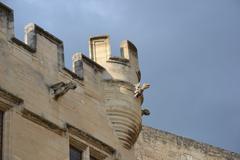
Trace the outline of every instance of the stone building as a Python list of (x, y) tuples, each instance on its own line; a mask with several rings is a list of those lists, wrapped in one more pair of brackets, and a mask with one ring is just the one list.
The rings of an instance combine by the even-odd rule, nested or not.
[(0, 141), (0, 159), (5, 160), (101, 160), (203, 160), (240, 160), (240, 154), (230, 152), (205, 144), (147, 127), (143, 127), (141, 118), (144, 114), (148, 114), (148, 110), (142, 110), (141, 105), (143, 101), (143, 90), (149, 88), (148, 84), (139, 85), (141, 74), (139, 69), (137, 48), (129, 41), (122, 41), (121, 46), (121, 57), (112, 57), (108, 36), (90, 37), (89, 44), (90, 59), (81, 53), (73, 54), (73, 67), (72, 71), (64, 67), (63, 42), (54, 36), (35, 24), (30, 24), (25, 27), (25, 38), (23, 43), (14, 36), (14, 23), (13, 10), (0, 2)]

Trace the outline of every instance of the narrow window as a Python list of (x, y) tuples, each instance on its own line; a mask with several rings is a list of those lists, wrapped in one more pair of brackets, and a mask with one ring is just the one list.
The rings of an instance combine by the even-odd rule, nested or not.
[(72, 146), (70, 146), (70, 160), (82, 160), (82, 151), (79, 150)]

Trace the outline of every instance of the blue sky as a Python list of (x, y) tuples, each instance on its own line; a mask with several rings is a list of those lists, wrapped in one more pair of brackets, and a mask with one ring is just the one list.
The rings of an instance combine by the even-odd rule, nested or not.
[(114, 55), (119, 55), (119, 46), (121, 40), (128, 39), (134, 43), (138, 48), (140, 65), (142, 73), (142, 82), (149, 82), (152, 87), (145, 92), (145, 99), (144, 106), (149, 108), (151, 112), (151, 116), (144, 118), (144, 124), (184, 136), (188, 137), (233, 151), (240, 152), (240, 48), (240, 0), (132, 0), (68, 0), (0, 0), (8, 5), (15, 10), (15, 29), (16, 35), (19, 39), (23, 39), (24, 33), (23, 29), (26, 24), (30, 22), (34, 22), (64, 41), (66, 67), (71, 68), (71, 57), (74, 52), (80, 51), (88, 55), (88, 37), (95, 35), (109, 34), (111, 37), (112, 51)]

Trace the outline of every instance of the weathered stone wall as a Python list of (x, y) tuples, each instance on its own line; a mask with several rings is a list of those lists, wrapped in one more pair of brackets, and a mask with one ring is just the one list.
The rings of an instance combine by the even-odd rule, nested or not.
[(14, 37), (14, 30), (13, 11), (9, 8), (0, 2), (0, 111), (4, 112), (3, 137), (3, 160), (69, 160), (69, 146), (71, 145), (83, 151), (83, 160), (89, 160), (90, 155), (99, 160), (135, 160), (135, 150), (138, 160), (206, 160), (239, 160), (239, 155), (225, 151), (220, 149), (171, 134), (146, 127), (144, 127), (135, 148), (132, 148), (140, 132), (142, 126), (141, 115), (141, 106), (143, 101), (142, 88), (138, 88), (137, 97), (135, 94), (136, 89), (134, 85), (140, 81), (141, 75), (138, 64), (138, 55), (136, 47), (129, 41), (123, 41), (121, 44), (121, 56), (112, 58), (110, 49), (109, 36), (90, 37), (90, 58), (80, 54), (74, 55), (73, 60), (80, 62), (73, 65), (73, 72), (64, 67), (63, 42), (35, 24), (30, 24), (25, 27), (25, 41), (23, 42)]
[[(27, 25), (25, 29), (25, 43), (14, 37), (13, 16), (13, 11), (6, 6), (0, 3), (0, 93), (0, 110), (5, 112), (4, 119), (3, 154), (4, 160), (65, 160), (69, 159), (69, 146), (74, 145), (84, 151), (84, 160), (88, 160), (90, 154), (100, 160), (104, 158), (110, 159), (118, 159), (131, 160), (135, 159), (132, 147), (133, 143), (135, 142), (141, 127), (141, 98), (136, 99), (134, 96), (134, 85), (131, 80), (123, 79), (123, 73), (118, 73), (114, 70), (114, 79), (111, 70), (111, 62), (106, 62), (110, 68), (105, 68), (83, 55), (80, 56), (83, 72), (81, 76), (69, 70), (64, 67), (63, 50), (63, 42), (38, 26), (34, 24)], [(61, 86), (59, 91), (63, 93), (59, 97), (55, 97), (55, 92), (52, 87), (59, 83), (64, 86), (70, 82), (77, 88), (68, 89)], [(126, 61), (124, 65), (118, 64), (118, 68), (122, 68), (125, 74), (129, 70), (133, 71), (131, 66)], [(134, 82), (138, 82), (137, 73), (132, 76), (126, 76), (130, 79), (134, 79)], [(13, 101), (11, 97), (21, 100), (21, 104)], [(132, 132), (128, 132), (129, 128), (133, 128)], [(118, 60), (113, 61), (114, 65)], [(111, 113), (107, 111), (111, 109)]]
[[(8, 41), (2, 33), (0, 33), (0, 87), (17, 96), (24, 100), (22, 107), (43, 119), (50, 122), (59, 128), (65, 130), (66, 124), (70, 124), (98, 139), (116, 149), (119, 148), (118, 141), (105, 115), (101, 93), (103, 88), (99, 85), (100, 81), (96, 73), (95, 78), (90, 81), (83, 84), (83, 81), (73, 79), (68, 73), (63, 70), (59, 73), (57, 59), (57, 49), (56, 45), (52, 43), (45, 37), (41, 35), (37, 35), (37, 53), (28, 52), (25, 48), (11, 41)], [(5, 141), (11, 144), (4, 143), (4, 156), (10, 159), (34, 160), (51, 159), (67, 159), (69, 155), (68, 149), (69, 147), (69, 137), (65, 133), (60, 136), (39, 125), (35, 124), (28, 119), (21, 115), (24, 114), (14, 108), (5, 112), (5, 117), (9, 114), (8, 118), (10, 123), (6, 123), (5, 127), (9, 128), (9, 132), (4, 135)], [(49, 92), (49, 86), (61, 81), (66, 82), (74, 81), (77, 85), (76, 90), (70, 90), (63, 96), (56, 101), (52, 97)], [(93, 72), (89, 67), (89, 72)], [(85, 73), (88, 74), (87, 68)]]
[(240, 154), (234, 153), (206, 144), (198, 142), (194, 140), (175, 135), (167, 132), (162, 131), (149, 127), (144, 126), (135, 147), (136, 152), (137, 160), (240, 160)]

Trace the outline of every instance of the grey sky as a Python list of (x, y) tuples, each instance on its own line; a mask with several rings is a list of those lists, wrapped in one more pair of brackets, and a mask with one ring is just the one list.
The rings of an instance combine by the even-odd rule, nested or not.
[(15, 26), (16, 36), (23, 40), (23, 28), (27, 23), (34, 22), (55, 35), (64, 41), (66, 66), (70, 69), (71, 63), (71, 54), (77, 51), (81, 51), (88, 55), (88, 37), (94, 35), (109, 34), (111, 37), (112, 51), (114, 55), (118, 55), (120, 41), (126, 39), (130, 40), (138, 47), (143, 82), (149, 82), (152, 88), (145, 92), (145, 100), (144, 105), (151, 109), (151, 116), (144, 118), (144, 123), (153, 127), (168, 131), (237, 152), (240, 152), (240, 48), (240, 0), (120, 0), (55, 0), (1, 0), (15, 10)]

